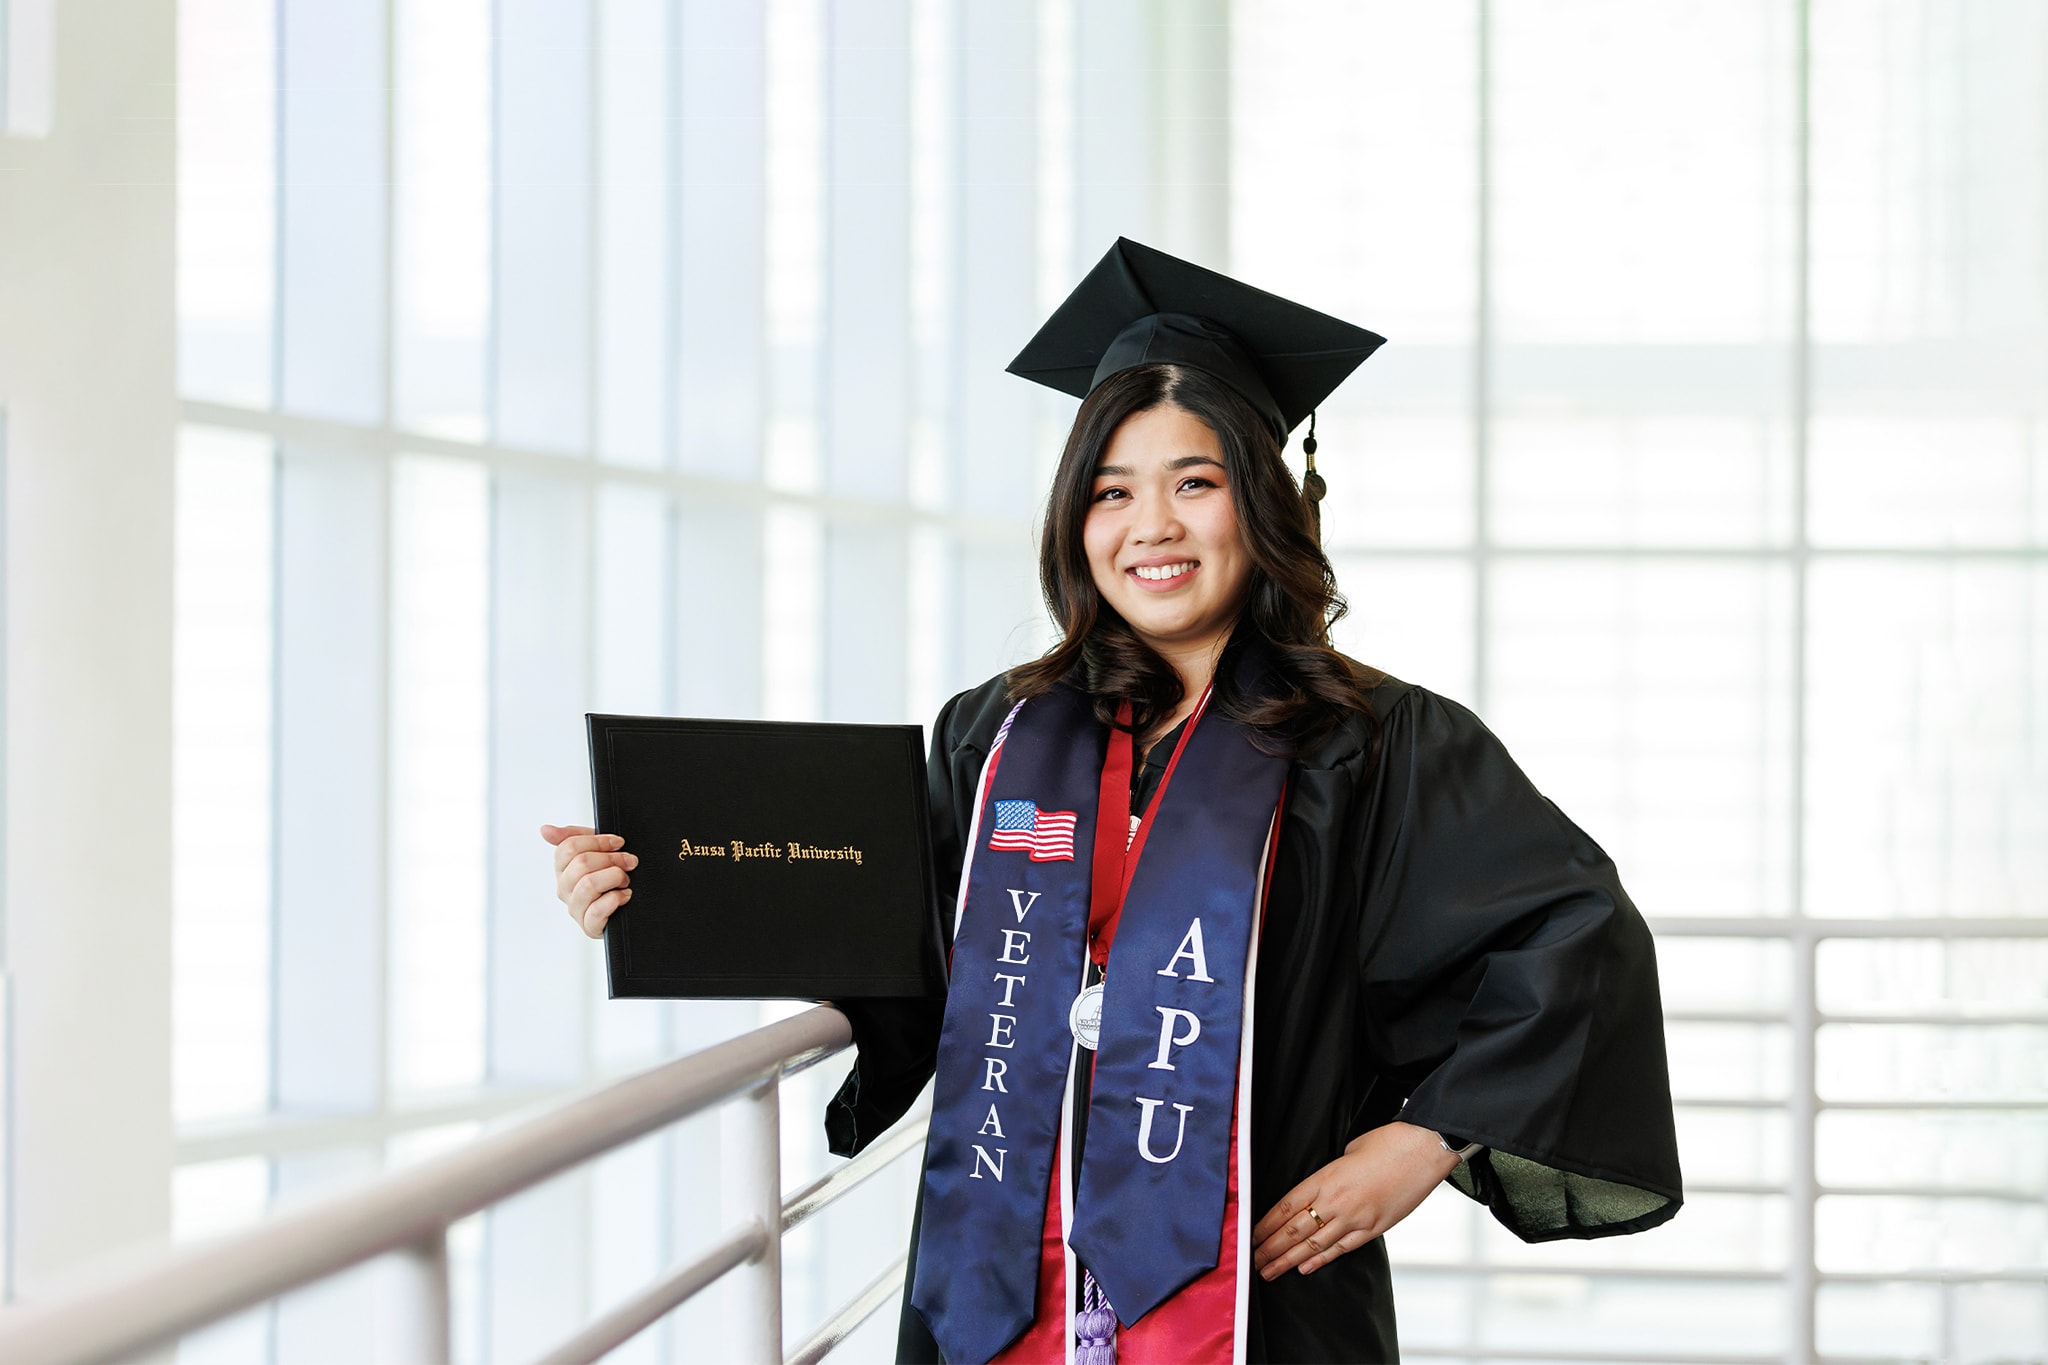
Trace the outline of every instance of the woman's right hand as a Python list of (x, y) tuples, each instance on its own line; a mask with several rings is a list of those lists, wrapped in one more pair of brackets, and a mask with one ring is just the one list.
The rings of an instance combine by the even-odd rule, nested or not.
[(635, 855), (625, 852), (620, 836), (599, 834), (589, 827), (542, 825), (541, 834), (554, 848), (554, 866), (557, 878), (557, 895), (584, 933), (594, 939), (602, 936), (607, 918), (632, 896), (627, 873), (639, 862)]

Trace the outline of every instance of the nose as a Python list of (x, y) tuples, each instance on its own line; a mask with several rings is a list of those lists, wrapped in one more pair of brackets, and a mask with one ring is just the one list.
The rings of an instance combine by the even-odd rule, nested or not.
[(1179, 538), (1182, 529), (1170, 499), (1158, 498), (1141, 499), (1131, 524), (1130, 533), (1133, 543), (1148, 545), (1162, 544)]

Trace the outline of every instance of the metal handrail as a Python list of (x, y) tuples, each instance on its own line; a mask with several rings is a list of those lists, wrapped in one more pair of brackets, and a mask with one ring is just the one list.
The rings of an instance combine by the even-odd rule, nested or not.
[(881, 1305), (899, 1293), (908, 1270), (907, 1254), (884, 1269), (846, 1305), (790, 1354), (784, 1365), (814, 1365), (840, 1344)]
[[(582, 1365), (602, 1358), (736, 1266), (758, 1254), (768, 1237), (757, 1220), (750, 1220), (691, 1263), (676, 1268), (586, 1326), (574, 1336), (538, 1360), (534, 1365)], [(927, 1103), (907, 1114), (894, 1130), (875, 1141), (857, 1157), (783, 1199), (779, 1228), (784, 1234), (921, 1144), (930, 1114)], [(885, 1279), (900, 1286), (905, 1262), (899, 1259), (784, 1362), (815, 1361), (875, 1310), (882, 1298), (871, 1298)], [(829, 1343), (820, 1349), (818, 1343), (829, 1335)]]
[[(850, 1165), (798, 1192), (785, 1207), (779, 1186), (778, 1080), (847, 1047), (852, 1034), (843, 1014), (823, 1006), (602, 1087), (441, 1156), (268, 1219), (252, 1228), (80, 1284), (61, 1297), (0, 1312), (0, 1358), (20, 1364), (109, 1361), (131, 1355), (381, 1255), (407, 1252), (413, 1279), (411, 1348), (424, 1360), (445, 1360), (448, 1347), (446, 1232), (459, 1219), (672, 1123), (732, 1100), (727, 1116), (743, 1110), (746, 1167), (726, 1182), (737, 1225), (707, 1253), (591, 1323), (545, 1359), (594, 1359), (725, 1274), (752, 1265), (759, 1271), (746, 1295), (744, 1350), (764, 1361), (780, 1361), (780, 1232), (916, 1146), (916, 1118)], [(893, 1266), (848, 1309), (868, 1300), (867, 1313), (887, 1295), (876, 1288), (901, 1269)]]
[(904, 1117), (893, 1131), (876, 1140), (853, 1161), (828, 1171), (806, 1186), (788, 1196), (784, 1203), (781, 1230), (785, 1234), (921, 1143), (930, 1117), (930, 1107), (928, 1101), (920, 1104)]
[(752, 1219), (694, 1261), (667, 1274), (647, 1288), (597, 1318), (538, 1360), (535, 1365), (579, 1365), (598, 1360), (731, 1271), (759, 1257), (769, 1241), (769, 1232)]
[[(242, 1233), (164, 1254), (136, 1268), (108, 1274), (45, 1302), (0, 1311), (0, 1358), (12, 1362), (96, 1362), (127, 1357), (378, 1256), (397, 1253), (407, 1273), (401, 1307), (413, 1354), (422, 1361), (445, 1360), (449, 1343), (447, 1229), (456, 1221), (604, 1153), (714, 1106), (725, 1104), (739, 1170), (726, 1179), (728, 1229), (708, 1251), (601, 1315), (542, 1358), (547, 1365), (598, 1359), (722, 1277), (737, 1272), (745, 1280), (734, 1317), (742, 1356), (768, 1365), (812, 1365), (898, 1291), (906, 1266), (893, 1263), (785, 1359), (781, 1349), (780, 1236), (918, 1145), (929, 1111), (919, 1110), (857, 1159), (782, 1199), (779, 1182), (779, 1080), (848, 1046), (852, 1034), (843, 1014), (822, 1007), (576, 1097), (458, 1150), (271, 1218)], [(1953, 936), (2032, 938), (2048, 935), (2048, 922), (2021, 920), (1849, 920), (1695, 917), (1652, 920), (1660, 934), (1793, 938), (1810, 943), (1836, 937), (1909, 937), (1935, 927)], [(1573, 1273), (1616, 1278), (1777, 1279), (1786, 1271), (1582, 1266)], [(2048, 1103), (1877, 1100), (1825, 1103), (1813, 1096), (1812, 1109), (1989, 1108), (2032, 1111)], [(1808, 1281), (1947, 1281), (1948, 1275), (1912, 1272), (1809, 1274)], [(1786, 1108), (1791, 1100), (1681, 1099), (1689, 1107)], [(1462, 1264), (1410, 1264), (1410, 1271), (1468, 1273), (1537, 1268)], [(1749, 1356), (1655, 1357), (1661, 1361), (1749, 1360)], [(1413, 1349), (1417, 1355), (1469, 1354), (1465, 1348)], [(1808, 1197), (1832, 1192), (1809, 1182)]]

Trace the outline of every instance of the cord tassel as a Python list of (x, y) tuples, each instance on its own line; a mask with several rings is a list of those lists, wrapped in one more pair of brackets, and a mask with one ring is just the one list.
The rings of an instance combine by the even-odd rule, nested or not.
[(1315, 461), (1318, 444), (1315, 433), (1316, 415), (1313, 409), (1310, 415), (1309, 430), (1303, 442), (1303, 448), (1306, 458), (1306, 470), (1302, 484), (1302, 494), (1313, 533), (1319, 544), (1322, 540), (1321, 503), (1327, 493), (1327, 483), (1317, 471)]
[(1116, 1317), (1091, 1272), (1083, 1267), (1083, 1310), (1075, 1318), (1076, 1343), (1075, 1365), (1116, 1365)]

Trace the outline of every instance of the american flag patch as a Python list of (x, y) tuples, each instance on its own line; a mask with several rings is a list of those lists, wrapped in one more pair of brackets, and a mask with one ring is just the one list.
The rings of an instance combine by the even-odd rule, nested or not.
[(1078, 816), (1072, 811), (1040, 811), (1031, 800), (995, 800), (995, 828), (988, 846), (992, 850), (1027, 851), (1032, 861), (1074, 860), (1074, 836)]

